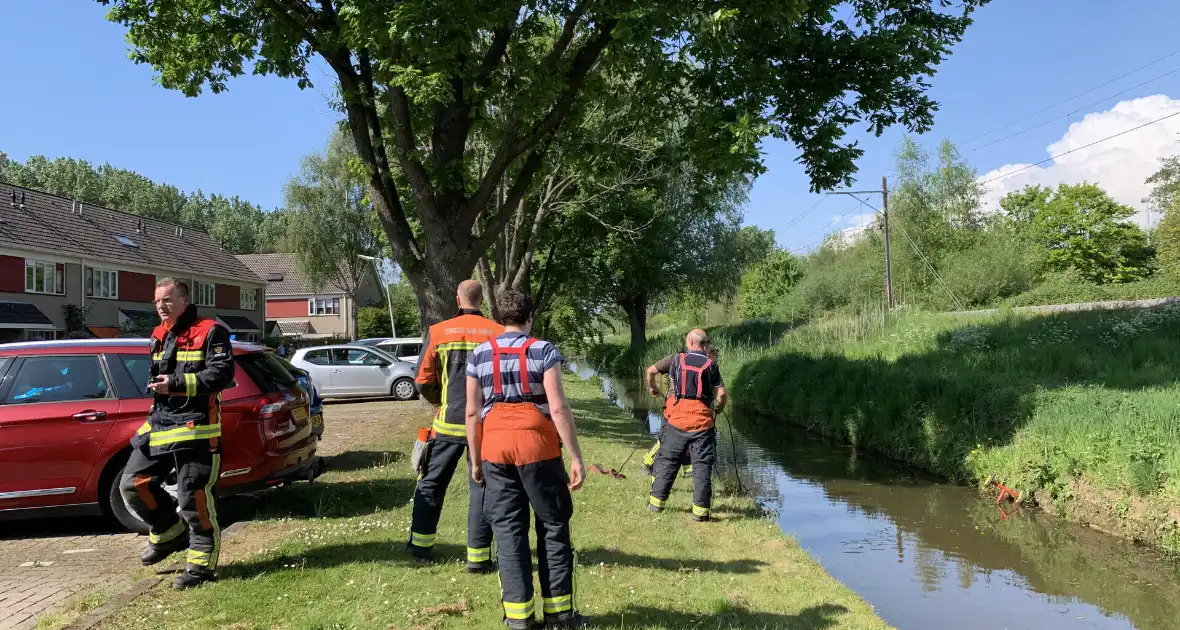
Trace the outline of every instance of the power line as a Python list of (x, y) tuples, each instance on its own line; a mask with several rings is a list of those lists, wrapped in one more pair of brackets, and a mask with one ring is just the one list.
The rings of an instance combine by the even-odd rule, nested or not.
[(1180, 49), (1170, 53), (1098, 85), (1070, 97), (1047, 107), (973, 137), (962, 143), (964, 146), (998, 131), (1002, 130), (1051, 110), (1061, 105), (1111, 84), (1145, 68), (1149, 67), (1180, 53)]
[[(821, 240), (799, 247), (789, 250), (789, 253), (795, 253), (803, 251), (809, 248), (822, 243), (827, 238), (827, 234)], [(845, 212), (835, 217), (832, 224), (837, 226), (847, 216), (858, 209), (854, 206)], [(806, 235), (805, 238), (809, 238), (815, 234), (823, 230), (828, 229), (828, 225), (824, 225)], [(875, 213), (878, 210), (873, 209)], [(842, 232), (845, 230), (836, 230)], [(866, 203), (862, 201), (860, 203)]]
[(1054, 155), (1035, 163), (1026, 165), (1020, 168), (1015, 170), (982, 182), (981, 185), (985, 185), (1005, 178), (1028, 169), (1044, 164), (1070, 154), (1096, 145), (1127, 134), (1143, 128), (1180, 115), (1180, 110), (1126, 130), (1073, 149)]
[(1054, 118), (1021, 130), (1011, 134), (972, 149), (974, 152), (1005, 141), (1054, 122), (1069, 118), (1081, 111), (1085, 110), (1154, 82), (1171, 75), (1180, 72), (1180, 66), (1165, 73), (1126, 89), (1093, 102), (1075, 109), (1065, 115)]
[(951, 299), (957, 306), (961, 310), (967, 310), (954, 294), (938, 272), (935, 269), (917, 245), (909, 236), (898, 221), (895, 225), (909, 243), (922, 262), (943, 288)]
[(792, 221), (783, 226), (782, 229), (787, 229), (797, 224), (811, 212), (813, 211), (825, 202), (829, 198), (825, 196), (823, 197), (806, 209), (797, 217)]

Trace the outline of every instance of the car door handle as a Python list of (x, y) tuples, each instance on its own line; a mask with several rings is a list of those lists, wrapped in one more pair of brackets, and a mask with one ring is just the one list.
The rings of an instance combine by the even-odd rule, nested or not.
[(108, 414), (104, 411), (85, 410), (87, 411), (80, 412), (72, 416), (75, 420), (83, 422), (90, 422), (104, 420)]
[(331, 373), (333, 373), (338, 374), (342, 372), (339, 370), (332, 370)]

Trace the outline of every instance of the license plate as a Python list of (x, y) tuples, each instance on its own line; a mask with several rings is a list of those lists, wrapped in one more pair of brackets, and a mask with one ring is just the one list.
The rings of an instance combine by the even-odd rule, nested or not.
[(312, 426), (315, 427), (323, 426), (324, 422), (323, 415), (321, 414), (316, 414), (312, 416)]
[(308, 413), (306, 408), (302, 407), (298, 407), (292, 410), (292, 414), (294, 418), (297, 422), (302, 422), (308, 420)]

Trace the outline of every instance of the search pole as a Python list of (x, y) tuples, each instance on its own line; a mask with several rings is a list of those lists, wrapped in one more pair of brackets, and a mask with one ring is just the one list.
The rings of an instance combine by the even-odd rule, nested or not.
[(864, 194), (880, 194), (882, 198), (883, 230), (885, 242), (885, 260), (886, 264), (885, 283), (885, 298), (890, 310), (894, 309), (894, 303), (892, 287), (890, 235), (889, 224), (887, 177), (882, 176), (882, 188), (878, 190), (850, 191), (833, 191), (825, 194), (832, 195), (849, 195), (876, 212), (878, 210), (856, 195)]

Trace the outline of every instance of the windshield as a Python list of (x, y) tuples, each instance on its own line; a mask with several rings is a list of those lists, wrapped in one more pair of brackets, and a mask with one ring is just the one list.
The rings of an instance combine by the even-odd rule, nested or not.
[(371, 346), (366, 349), (371, 351), (392, 363), (402, 362), (401, 360), (384, 349), (380, 347), (375, 346)]

